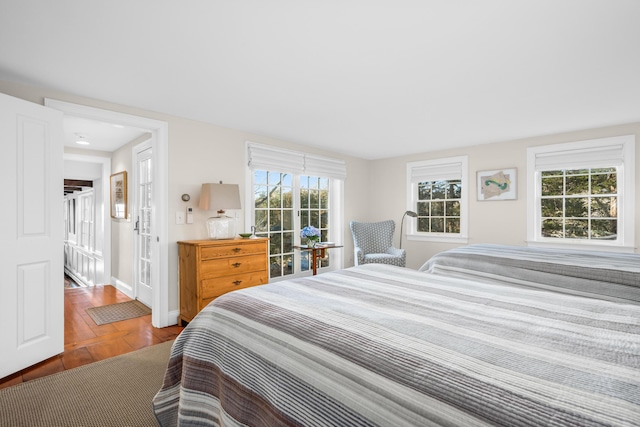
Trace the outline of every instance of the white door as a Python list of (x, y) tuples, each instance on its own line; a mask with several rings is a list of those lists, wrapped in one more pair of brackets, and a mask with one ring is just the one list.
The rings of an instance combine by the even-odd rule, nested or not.
[(2, 243), (0, 299), (0, 378), (8, 375), (60, 353), (64, 351), (63, 252), (64, 223), (61, 202), (63, 195), (63, 141), (61, 112), (5, 95), (0, 93), (0, 138), (3, 154), (0, 158), (0, 175), (2, 182), (2, 208), (0, 212), (0, 239)]
[(135, 203), (136, 208), (135, 225), (135, 251), (134, 255), (135, 297), (148, 306), (152, 306), (152, 262), (153, 256), (152, 226), (154, 215), (153, 207), (152, 148), (147, 145), (138, 150), (134, 150), (136, 167), (134, 184), (136, 188)]

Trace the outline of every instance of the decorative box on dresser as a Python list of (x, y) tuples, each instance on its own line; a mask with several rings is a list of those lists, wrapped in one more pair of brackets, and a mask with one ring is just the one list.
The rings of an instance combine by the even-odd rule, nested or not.
[(217, 297), (231, 291), (268, 283), (269, 276), (268, 263), (268, 238), (244, 239), (239, 239), (223, 240), (204, 240), (178, 241), (179, 257), (180, 309), (179, 324), (190, 322), (200, 310)]

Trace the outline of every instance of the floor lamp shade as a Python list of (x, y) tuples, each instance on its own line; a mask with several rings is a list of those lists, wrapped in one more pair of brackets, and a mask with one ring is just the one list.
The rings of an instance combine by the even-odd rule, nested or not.
[(217, 216), (211, 217), (207, 220), (207, 230), (209, 239), (230, 239), (235, 237), (237, 220), (224, 214), (227, 209), (241, 209), (239, 186), (236, 184), (227, 184), (203, 183), (201, 189), (199, 207), (204, 210), (217, 212)]

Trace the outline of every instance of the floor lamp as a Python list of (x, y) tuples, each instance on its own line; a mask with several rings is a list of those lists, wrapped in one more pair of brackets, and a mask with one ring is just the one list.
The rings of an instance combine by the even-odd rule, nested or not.
[(403, 228), (404, 220), (407, 215), (414, 218), (417, 217), (417, 213), (416, 212), (407, 210), (402, 216), (400, 234), (400, 250), (402, 247)]

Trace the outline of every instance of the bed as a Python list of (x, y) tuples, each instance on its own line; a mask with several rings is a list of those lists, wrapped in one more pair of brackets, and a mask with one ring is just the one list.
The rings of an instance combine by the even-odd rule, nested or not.
[(465, 426), (640, 426), (640, 255), (622, 255), (486, 245), (472, 245), (437, 254), (419, 270), (376, 264), (368, 264), (306, 278), (295, 279), (229, 293), (217, 299), (200, 312), (174, 342), (162, 387), (153, 400), (153, 409), (161, 426), (419, 426), (442, 425)]

